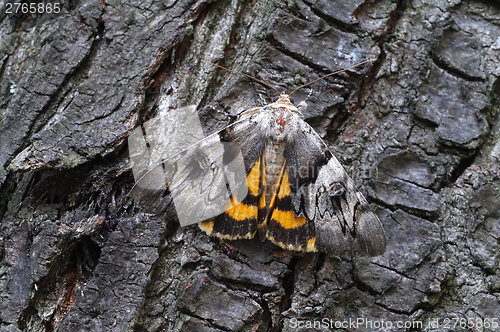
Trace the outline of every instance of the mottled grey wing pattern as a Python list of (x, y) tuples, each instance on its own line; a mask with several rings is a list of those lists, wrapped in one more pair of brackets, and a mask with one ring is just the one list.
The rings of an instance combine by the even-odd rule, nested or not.
[[(305, 122), (301, 122), (295, 142), (287, 146), (285, 153), (292, 195), (292, 203), (295, 213), (299, 216), (304, 216), (314, 223), (314, 228), (316, 239), (315, 246), (317, 250), (341, 255), (356, 256), (372, 256), (379, 255), (385, 252), (386, 242), (383, 226), (378, 218), (371, 210), (368, 203), (361, 193), (356, 190), (354, 183), (317, 133)], [(308, 153), (299, 153), (306, 150)]]

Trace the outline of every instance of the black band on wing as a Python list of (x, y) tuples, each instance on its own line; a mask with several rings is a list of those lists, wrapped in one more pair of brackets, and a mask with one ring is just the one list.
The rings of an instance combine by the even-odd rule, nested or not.
[(273, 219), (268, 221), (267, 238), (271, 239), (275, 243), (283, 247), (287, 247), (289, 249), (304, 251), (308, 251), (308, 247), (310, 246), (312, 239), (314, 242), (315, 236), (315, 227), (314, 222), (308, 220), (303, 225), (293, 228), (284, 229), (280, 223)]
[(213, 221), (212, 235), (215, 235), (230, 239), (249, 238), (253, 237), (257, 230), (256, 218), (249, 218), (242, 220), (236, 220), (225, 213), (216, 217)]

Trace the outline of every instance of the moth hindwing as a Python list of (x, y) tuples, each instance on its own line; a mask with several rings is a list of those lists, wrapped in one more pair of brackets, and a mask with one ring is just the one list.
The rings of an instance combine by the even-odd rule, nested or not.
[[(258, 233), (262, 240), (268, 239), (282, 248), (298, 251), (321, 251), (343, 256), (372, 256), (384, 253), (386, 245), (384, 229), (378, 217), (372, 212), (366, 199), (357, 191), (353, 182), (338, 161), (315, 131), (305, 122), (299, 109), (291, 103), (288, 95), (282, 93), (276, 102), (244, 113), (239, 121), (191, 146), (146, 174), (137, 182), (130, 195), (146, 207), (156, 212), (171, 204), (170, 197), (177, 193), (195, 192), (184, 197), (183, 202), (175, 203), (178, 215), (180, 206), (188, 210), (187, 219), (199, 222), (199, 227), (208, 234), (226, 239), (251, 239)], [(240, 178), (226, 169), (239, 156), (244, 170)], [(210, 196), (208, 200), (191, 212), (188, 206), (201, 196)], [(211, 175), (197, 182), (190, 180), (205, 169)], [(160, 181), (162, 190), (149, 189), (153, 181)], [(215, 201), (222, 197), (223, 211), (217, 212)], [(221, 167), (213, 167), (216, 163), (210, 157), (211, 154), (222, 160)], [(151, 176), (157, 172), (159, 166), (166, 177)], [(217, 194), (231, 188), (227, 196)], [(220, 148), (212, 148), (218, 144), (222, 144)], [(203, 162), (202, 154), (208, 161)]]

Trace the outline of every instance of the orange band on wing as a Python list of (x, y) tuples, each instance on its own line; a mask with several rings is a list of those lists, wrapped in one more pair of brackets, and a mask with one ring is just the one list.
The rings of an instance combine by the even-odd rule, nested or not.
[(284, 169), (282, 180), (281, 178), (281, 183), (279, 191), (277, 197), (280, 199), (288, 196), (291, 194), (291, 190), (289, 182), (288, 172), (285, 170)]
[(259, 195), (260, 187), (260, 180), (261, 162), (259, 157), (248, 174), (246, 178), (246, 182), (249, 190), (252, 195), (257, 196)]
[(237, 221), (243, 221), (241, 220), (256, 218), (257, 216), (258, 211), (258, 207), (257, 206), (253, 206), (247, 205), (243, 203), (238, 203), (226, 211), (225, 213), (232, 218)]
[(284, 228), (287, 229), (293, 229), (301, 226), (305, 224), (308, 220), (307, 218), (303, 217), (296, 217), (294, 212), (292, 211), (283, 211), (276, 209), (274, 209), (271, 219), (275, 221), (279, 224)]

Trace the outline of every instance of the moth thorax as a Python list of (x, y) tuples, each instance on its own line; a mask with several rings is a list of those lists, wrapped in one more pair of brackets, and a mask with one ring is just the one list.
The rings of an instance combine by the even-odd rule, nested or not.
[(282, 133), (285, 131), (285, 127), (287, 123), (286, 114), (286, 110), (282, 109), (281, 108), (278, 112), (278, 115), (275, 121), (277, 128), (280, 133)]

